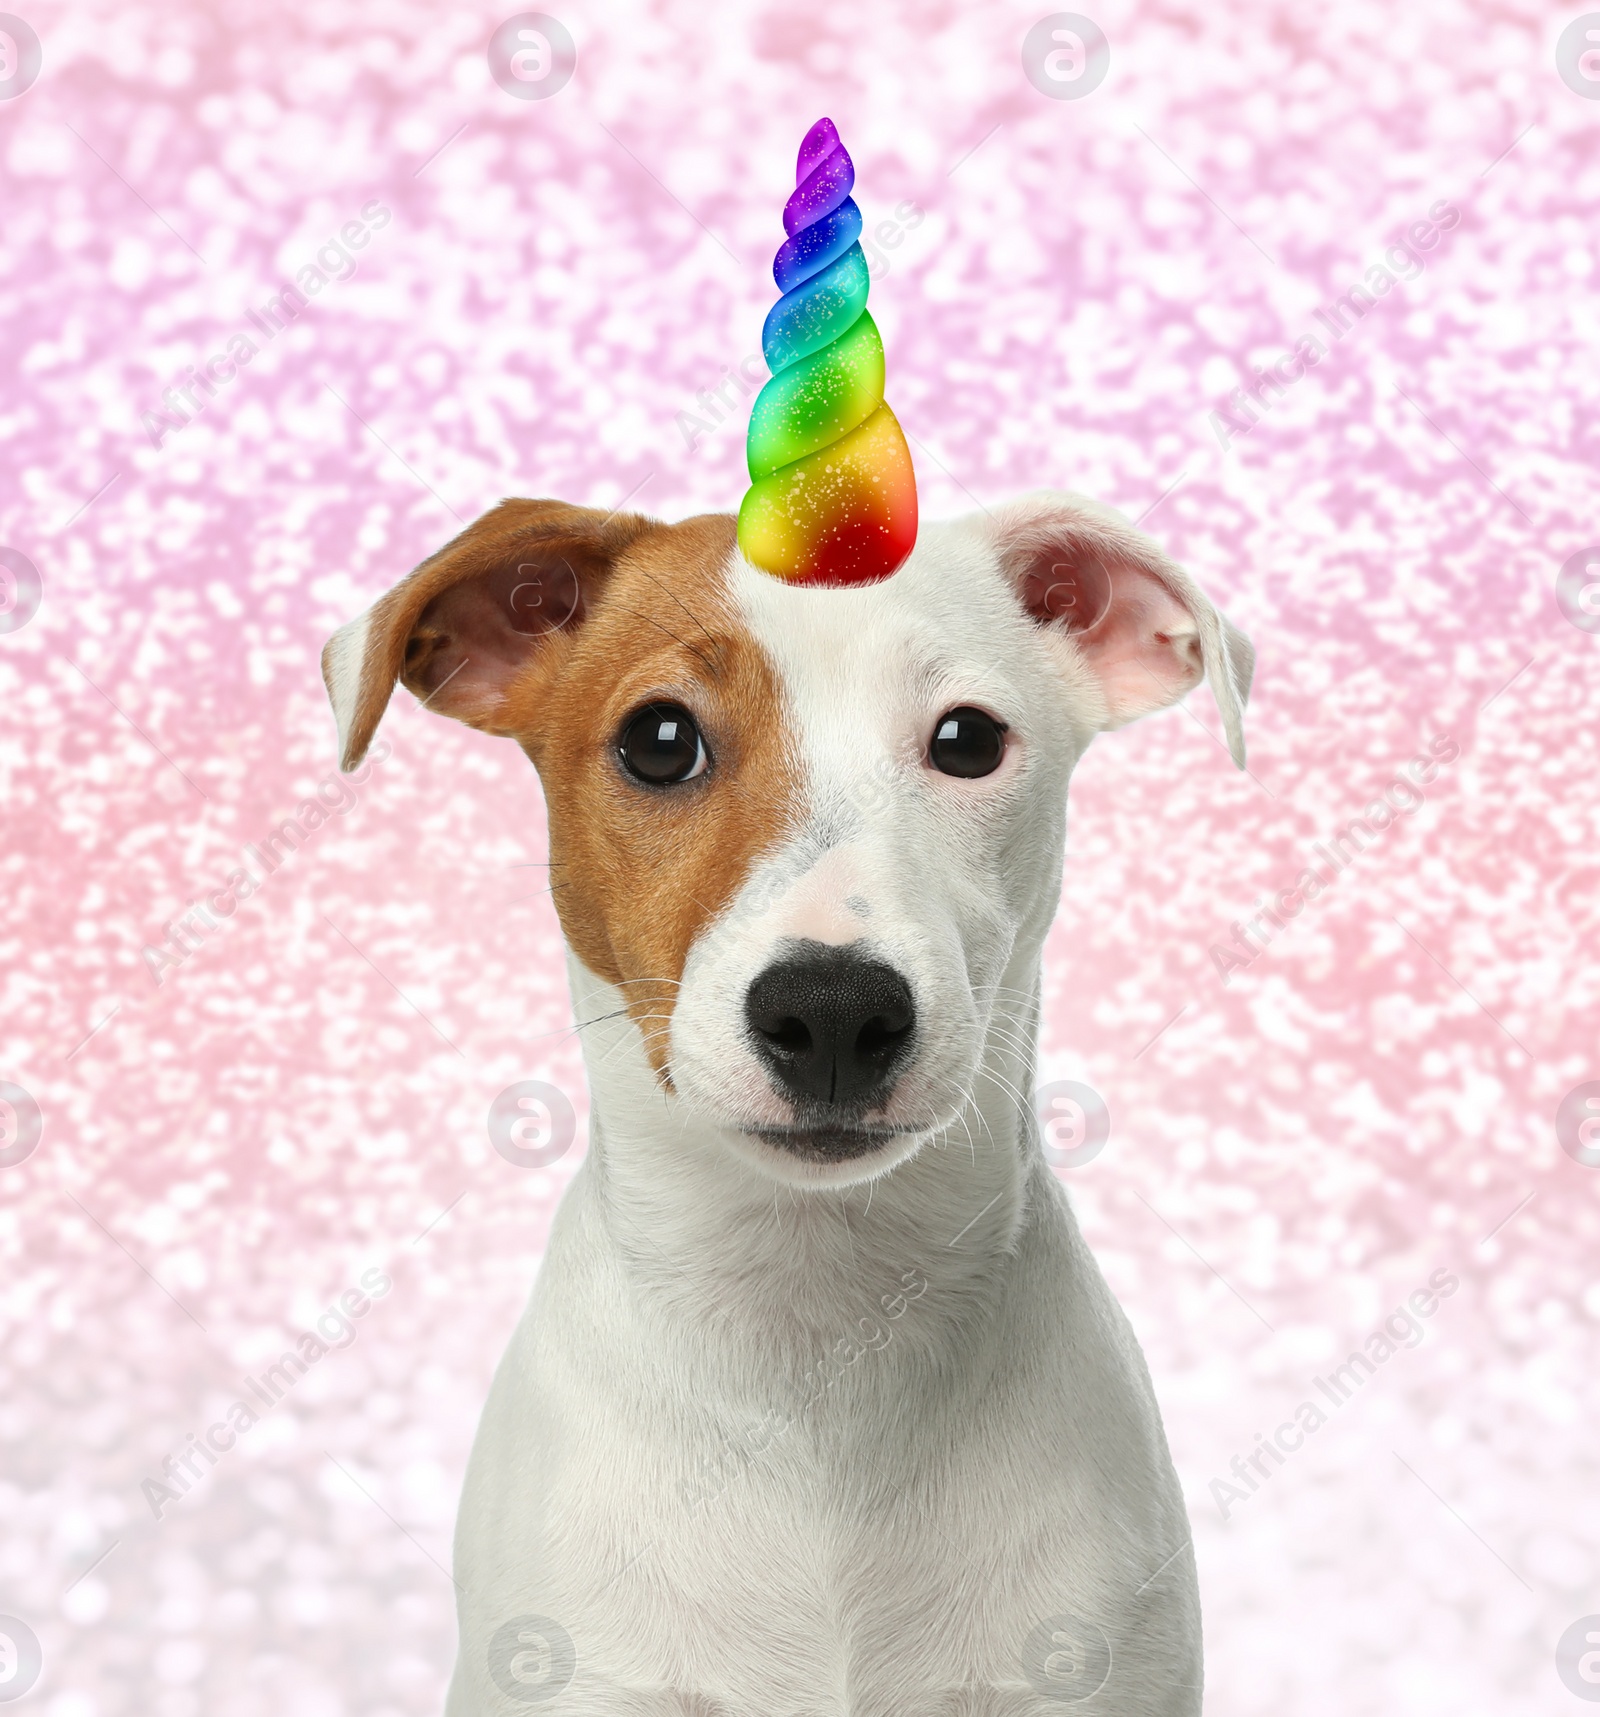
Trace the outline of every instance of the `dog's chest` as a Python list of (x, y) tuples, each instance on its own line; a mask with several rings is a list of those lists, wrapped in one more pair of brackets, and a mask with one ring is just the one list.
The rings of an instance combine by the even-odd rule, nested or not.
[[(622, 1367), (580, 1342), (559, 1281), (530, 1314), (496, 1383), (465, 1499), (459, 1555), (465, 1629), (486, 1638), (520, 1613), (552, 1617), (574, 1641), (574, 1711), (677, 1711), (675, 1690), (706, 1697), (719, 1717), (849, 1717), (1047, 1711), (1049, 1673), (1097, 1674), (1095, 1639), (1058, 1643), (1062, 1616), (1116, 1640), (1119, 1681), (1181, 1682), (1195, 1619), (1183, 1512), (1146, 1383), (1099, 1277), (1050, 1285), (1074, 1255), (1044, 1246), (1024, 1266), (1043, 1272), (974, 1339), (941, 1346), (929, 1327), (948, 1312), (914, 1264), (880, 1282), (839, 1336), (791, 1351), (764, 1396), (721, 1394), (702, 1367)], [(1130, 1619), (1162, 1616), (1153, 1654)]]

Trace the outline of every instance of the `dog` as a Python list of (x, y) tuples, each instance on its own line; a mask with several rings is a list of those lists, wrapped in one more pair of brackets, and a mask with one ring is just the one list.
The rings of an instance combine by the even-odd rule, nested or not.
[(540, 1711), (614, 1717), (1036, 1717), (1075, 1703), (1114, 1717), (1176, 1717), (1201, 1710), (1199, 1594), (1186, 1514), (1144, 1359), (1045, 1160), (1032, 1101), (1044, 941), (1061, 893), (1069, 773), (1095, 734), (1176, 701), (1207, 677), (1236, 763), (1254, 652), (1177, 564), (1118, 514), (1075, 494), (1042, 493), (947, 523), (924, 523), (908, 562), (884, 583), (844, 591), (784, 585), (742, 559), (730, 515), (665, 522), (546, 500), (503, 501), (330, 639), (323, 660), (345, 771), (360, 765), (398, 680), (433, 710), (520, 743), (543, 781), (554, 887), (592, 1095), (590, 1149), (561, 1203), (530, 1302), (495, 1377), (467, 1470), (455, 1544), (460, 1640), (447, 1717)]

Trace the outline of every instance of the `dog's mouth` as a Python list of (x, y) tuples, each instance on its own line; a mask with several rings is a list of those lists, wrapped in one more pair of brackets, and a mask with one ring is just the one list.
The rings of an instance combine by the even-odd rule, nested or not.
[(803, 1161), (815, 1163), (837, 1163), (855, 1160), (879, 1152), (905, 1135), (907, 1129), (901, 1127), (825, 1124), (821, 1125), (761, 1126), (745, 1129), (748, 1135), (771, 1147)]

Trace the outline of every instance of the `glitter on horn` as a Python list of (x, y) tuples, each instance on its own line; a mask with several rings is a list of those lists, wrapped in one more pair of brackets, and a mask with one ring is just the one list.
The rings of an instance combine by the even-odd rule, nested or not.
[(862, 215), (851, 197), (855, 169), (832, 121), (824, 117), (807, 132), (799, 152), (795, 189), (783, 211), (787, 240), (775, 255), (774, 276), (782, 295), (765, 320), (762, 348), (772, 374), (752, 408), (746, 448), (751, 486), (739, 508), (738, 545), (751, 564), (789, 583), (846, 588), (880, 581), (896, 571), (914, 547), (917, 528), (916, 480), (903, 432), (884, 398), (885, 362), (880, 333), (866, 309), (870, 276), (859, 242)]

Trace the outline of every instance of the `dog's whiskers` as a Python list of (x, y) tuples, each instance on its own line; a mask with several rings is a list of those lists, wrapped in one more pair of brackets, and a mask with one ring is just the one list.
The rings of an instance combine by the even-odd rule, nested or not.
[(626, 1006), (587, 1020), (575, 1022), (570, 1030), (574, 1032), (580, 1032), (600, 1023), (626, 1015), (629, 1011)]

